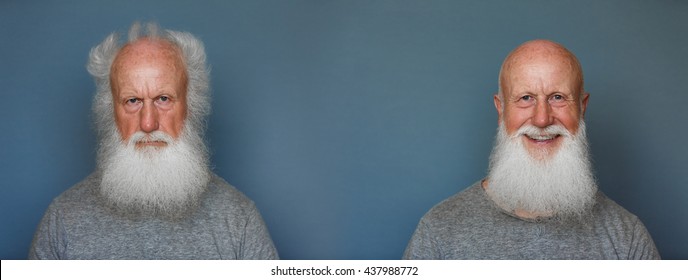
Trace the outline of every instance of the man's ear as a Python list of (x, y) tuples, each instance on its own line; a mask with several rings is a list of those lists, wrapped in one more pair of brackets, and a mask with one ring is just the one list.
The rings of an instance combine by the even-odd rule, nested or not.
[(500, 121), (501, 121), (503, 112), (502, 103), (501, 99), (499, 94), (495, 94), (493, 97), (493, 102), (498, 114), (498, 125)]
[(586, 110), (590, 94), (586, 92), (584, 92), (581, 97), (581, 117), (584, 117)]

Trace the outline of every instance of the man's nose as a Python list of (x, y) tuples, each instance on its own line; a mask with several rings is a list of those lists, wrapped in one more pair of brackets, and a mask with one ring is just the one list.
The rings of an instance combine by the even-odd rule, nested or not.
[(536, 105), (533, 117), (532, 118), (532, 124), (538, 127), (544, 128), (552, 124), (553, 122), (551, 107), (548, 101), (539, 101)]
[(143, 132), (148, 133), (158, 130), (159, 126), (158, 117), (158, 113), (154, 105), (152, 102), (148, 103), (144, 102), (143, 106), (140, 112), (141, 116), (140, 121), (140, 127)]

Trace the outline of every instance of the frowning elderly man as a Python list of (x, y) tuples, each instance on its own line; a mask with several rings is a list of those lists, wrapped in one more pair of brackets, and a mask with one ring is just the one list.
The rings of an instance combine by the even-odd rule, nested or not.
[(97, 88), (93, 106), (99, 141), (96, 171), (53, 200), (38, 227), (29, 254), (30, 259), (276, 259), (278, 255), (262, 218), (253, 202), (210, 170), (208, 149), (204, 141), (205, 122), (210, 110), (209, 87), (209, 74), (203, 43), (189, 33), (158, 29), (156, 24), (134, 24), (130, 30), (128, 42), (121, 44), (115, 32), (91, 50), (88, 69), (95, 79)]
[(583, 73), (577, 58), (560, 44), (545, 40), (535, 40), (523, 44), (509, 54), (501, 67), (499, 92), (493, 99), (500, 120), (496, 141), (491, 155), (488, 177), (435, 206), (422, 218), (403, 256), (407, 259), (659, 259), (659, 254), (647, 230), (638, 218), (608, 198), (598, 189), (592, 171), (583, 118), (589, 98), (583, 87)]

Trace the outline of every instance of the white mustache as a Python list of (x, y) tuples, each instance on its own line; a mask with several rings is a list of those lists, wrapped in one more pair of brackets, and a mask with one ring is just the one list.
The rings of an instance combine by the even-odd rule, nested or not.
[(535, 126), (526, 124), (519, 128), (520, 129), (509, 138), (516, 138), (524, 135), (531, 138), (540, 140), (544, 140), (553, 138), (560, 135), (566, 137), (570, 137), (571, 133), (567, 129), (560, 125), (551, 125), (547, 127), (543, 128), (539, 128)]
[(155, 131), (150, 133), (146, 133), (141, 131), (138, 131), (132, 135), (129, 139), (128, 144), (130, 145), (134, 145), (138, 143), (159, 142), (163, 142), (167, 144), (170, 144), (174, 142), (173, 137), (161, 131)]

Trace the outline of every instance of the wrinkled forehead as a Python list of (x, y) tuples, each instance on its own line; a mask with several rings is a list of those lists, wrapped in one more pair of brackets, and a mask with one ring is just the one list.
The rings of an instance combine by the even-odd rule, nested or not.
[(576, 83), (579, 76), (577, 68), (572, 64), (570, 60), (553, 57), (532, 57), (514, 63), (505, 70), (505, 78), (510, 82), (515, 82), (522, 78), (535, 78), (548, 79), (552, 82), (567, 81), (567, 82)]
[(171, 43), (161, 39), (143, 38), (125, 45), (118, 53), (113, 62), (112, 67), (113, 72), (124, 67), (136, 66), (141, 63), (148, 63), (155, 62), (168, 64), (178, 69), (183, 69), (184, 64), (179, 49)]

